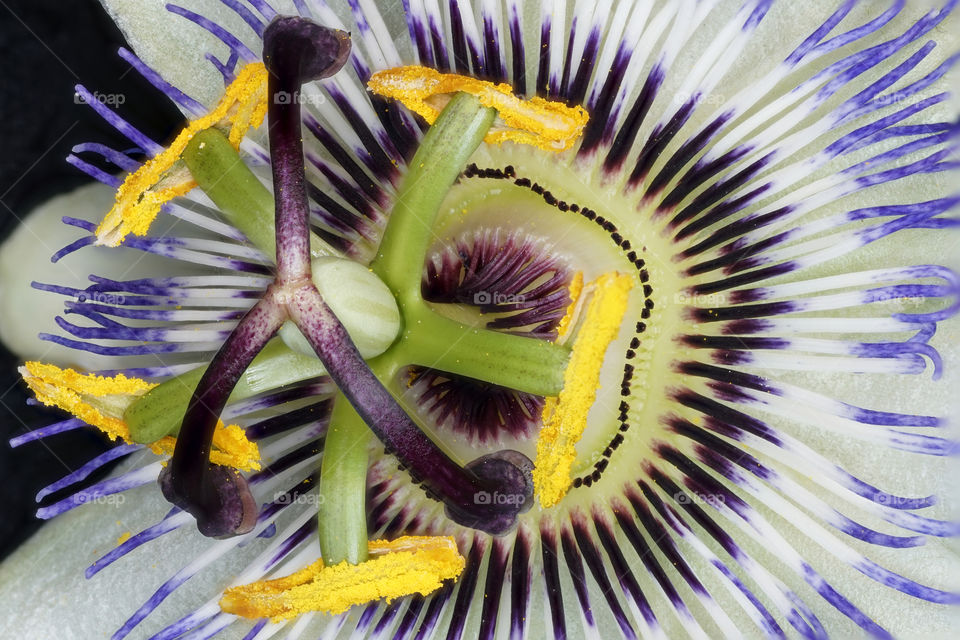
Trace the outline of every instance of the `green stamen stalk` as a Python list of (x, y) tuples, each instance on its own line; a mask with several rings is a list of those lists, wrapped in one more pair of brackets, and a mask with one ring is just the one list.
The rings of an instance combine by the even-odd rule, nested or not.
[[(224, 134), (214, 127), (200, 132), (193, 137), (181, 156), (197, 184), (225, 215), (228, 221), (245, 235), (251, 243), (271, 258), (275, 259), (276, 245), (274, 197), (247, 166)], [(311, 257), (336, 256), (341, 254), (312, 232), (310, 238)]]
[(342, 394), (338, 394), (335, 400), (325, 441), (324, 454), (322, 458), (318, 508), (319, 538), (324, 563), (329, 566), (345, 561), (354, 564), (366, 561), (368, 553), (366, 498), (366, 481), (368, 462), (368, 447), (372, 438), (372, 434), (362, 419)]

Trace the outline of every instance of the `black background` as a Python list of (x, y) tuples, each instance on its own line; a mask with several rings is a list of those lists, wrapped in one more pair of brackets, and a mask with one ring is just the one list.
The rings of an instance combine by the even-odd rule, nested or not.
[[(74, 145), (91, 140), (127, 150), (131, 145), (101, 121), (91, 108), (74, 103), (74, 85), (82, 83), (91, 91), (125, 96), (119, 112), (148, 135), (161, 142), (168, 140), (182, 120), (178, 110), (115, 53), (124, 40), (96, 0), (0, 0), (0, 149), (0, 237), (5, 238), (33, 206), (58, 193), (65, 192), (90, 180), (63, 160)], [(106, 441), (93, 430), (78, 430), (11, 450), (7, 440), (31, 429), (65, 418), (62, 413), (25, 406), (28, 394), (16, 371), (17, 358), (0, 345), (0, 537), (0, 557), (5, 556), (37, 528), (35, 495), (39, 489), (73, 470), (108, 447)], [(44, 500), (44, 505), (64, 496), (56, 494)]]

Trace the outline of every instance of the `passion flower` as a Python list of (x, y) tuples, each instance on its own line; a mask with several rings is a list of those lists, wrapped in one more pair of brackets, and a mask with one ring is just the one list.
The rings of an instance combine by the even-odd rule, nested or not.
[[(942, 478), (959, 447), (945, 414), (956, 347), (958, 279), (949, 266), (955, 215), (958, 124), (944, 80), (959, 57), (949, 27), (953, 2), (927, 9), (849, 1), (815, 18), (812, 9), (751, 2), (542, 3), (539, 12), (518, 2), (405, 2), (405, 35), (390, 27), (391, 12), (363, 0), (342, 7), (298, 1), (285, 16), (267, 2), (223, 2), (198, 12), (170, 4), (168, 11), (221, 43), (204, 50), (226, 87), (194, 100), (138, 30), (134, 8), (117, 19), (159, 71), (127, 51), (124, 55), (191, 119), (166, 149), (97, 101), (88, 101), (150, 158), (142, 164), (122, 151), (82, 144), (70, 162), (118, 190), (115, 207), (96, 222), (64, 218), (88, 234), (56, 253), (55, 260), (98, 244), (157, 254), (182, 265), (138, 280), (96, 274), (85, 289), (38, 282), (35, 288), (69, 297), (50, 343), (107, 357), (89, 373), (28, 361), (22, 373), (39, 398), (77, 416), (16, 440), (17, 445), (90, 424), (125, 442), (43, 493), (72, 486), (109, 461), (148, 446), (170, 461), (134, 457), (121, 473), (40, 510), (44, 518), (133, 491), (154, 520), (134, 529), (88, 568), (86, 577), (133, 576), (150, 591), (140, 609), (115, 613), (108, 585), (99, 590), (112, 615), (79, 615), (83, 628), (101, 636), (119, 614), (115, 639), (149, 632), (160, 638), (324, 633), (376, 637), (758, 636), (903, 635), (944, 629), (960, 598), (955, 557), (940, 542), (960, 533)], [(203, 549), (171, 576), (141, 579), (143, 559), (168, 544)], [(11, 620), (28, 635), (51, 633), (29, 608), (21, 586), (3, 589)], [(4, 567), (17, 576), (41, 549), (29, 547)], [(88, 161), (90, 153), (130, 173), (117, 179)], [(83, 526), (109, 539), (101, 503), (98, 523)], [(157, 478), (173, 509), (155, 505)], [(168, 215), (186, 223), (166, 233)]]

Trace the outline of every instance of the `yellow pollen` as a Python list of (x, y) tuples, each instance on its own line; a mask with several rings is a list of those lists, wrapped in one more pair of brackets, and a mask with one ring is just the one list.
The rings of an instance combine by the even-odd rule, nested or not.
[[(132, 378), (119, 374), (111, 377), (80, 373), (71, 369), (62, 369), (54, 365), (27, 361), (18, 371), (39, 402), (49, 406), (55, 406), (70, 413), (84, 422), (100, 429), (112, 439), (132, 443), (128, 425), (121, 419), (128, 406), (157, 385), (137, 378)], [(258, 445), (247, 439), (242, 428), (236, 425), (225, 426), (219, 421), (213, 436), (214, 449), (210, 457), (211, 462), (247, 471), (261, 469)], [(160, 455), (172, 455), (176, 442), (175, 438), (167, 436), (149, 445), (152, 451)]]
[[(564, 497), (572, 481), (571, 470), (576, 459), (576, 446), (586, 428), (589, 410), (595, 400), (605, 352), (617, 335), (628, 304), (628, 295), (634, 284), (630, 276), (612, 271), (601, 276), (590, 285), (595, 292), (586, 309), (586, 316), (574, 342), (570, 359), (564, 374), (563, 388), (556, 398), (547, 398), (542, 414), (542, 426), (539, 436), (533, 477), (535, 490), (542, 507), (547, 508), (554, 506)], [(574, 309), (575, 300), (568, 313)], [(570, 321), (564, 329), (569, 330)]]
[(164, 151), (147, 161), (135, 172), (129, 175), (117, 191), (115, 203), (96, 231), (98, 245), (117, 247), (129, 233), (141, 236), (145, 235), (163, 204), (176, 197), (187, 193), (197, 185), (186, 167), (179, 163), (180, 156), (194, 135), (211, 127), (229, 128), (228, 138), (236, 149), (249, 129), (259, 127), (265, 117), (267, 108), (267, 83), (268, 73), (262, 63), (251, 63), (242, 68), (217, 105), (210, 113), (191, 122)]
[(505, 83), (498, 84), (456, 74), (444, 74), (430, 68), (419, 66), (404, 66), (378, 72), (372, 75), (367, 85), (373, 92), (397, 100), (432, 124), (446, 105), (451, 95), (457, 92), (464, 92), (476, 96), (482, 105), (496, 110), (501, 122), (494, 125), (484, 139), (487, 143), (498, 144), (508, 141), (532, 145), (546, 151), (559, 152), (569, 149), (580, 136), (589, 116), (581, 106), (569, 107), (562, 103), (535, 97), (523, 100), (512, 93), (512, 87)]
[(389, 541), (371, 541), (369, 545), (370, 559), (358, 565), (352, 565), (346, 562), (331, 566), (324, 565), (322, 559), (286, 577), (228, 588), (219, 603), (224, 612), (248, 618), (270, 617), (275, 623), (311, 611), (339, 614), (356, 605), (384, 598), (388, 602), (398, 597), (418, 593), (425, 596), (441, 587), (444, 580), (457, 578), (466, 564), (452, 537), (411, 537)]
[(567, 308), (564, 316), (558, 324), (557, 331), (557, 341), (560, 342), (567, 337), (572, 329), (577, 310), (582, 297), (584, 284), (583, 279), (583, 273), (578, 271), (574, 276), (568, 287), (568, 292), (571, 301)]

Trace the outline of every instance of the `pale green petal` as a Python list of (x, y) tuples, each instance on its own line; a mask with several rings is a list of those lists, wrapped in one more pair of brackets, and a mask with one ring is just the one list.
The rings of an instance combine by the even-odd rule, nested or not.
[[(61, 333), (53, 319), (63, 313), (64, 298), (60, 295), (37, 290), (30, 285), (33, 281), (82, 289), (90, 285), (89, 275), (94, 274), (121, 279), (132, 279), (183, 271), (178, 263), (128, 249), (90, 248), (68, 255), (57, 263), (52, 263), (49, 258), (62, 247), (89, 234), (84, 230), (64, 224), (61, 218), (68, 216), (98, 222), (113, 204), (114, 190), (96, 182), (47, 201), (28, 214), (17, 229), (0, 247), (0, 340), (15, 354), (22, 358), (94, 369), (124, 366), (121, 361), (63, 347), (38, 339), (37, 333)], [(168, 216), (163, 228), (169, 228), (171, 223)]]

